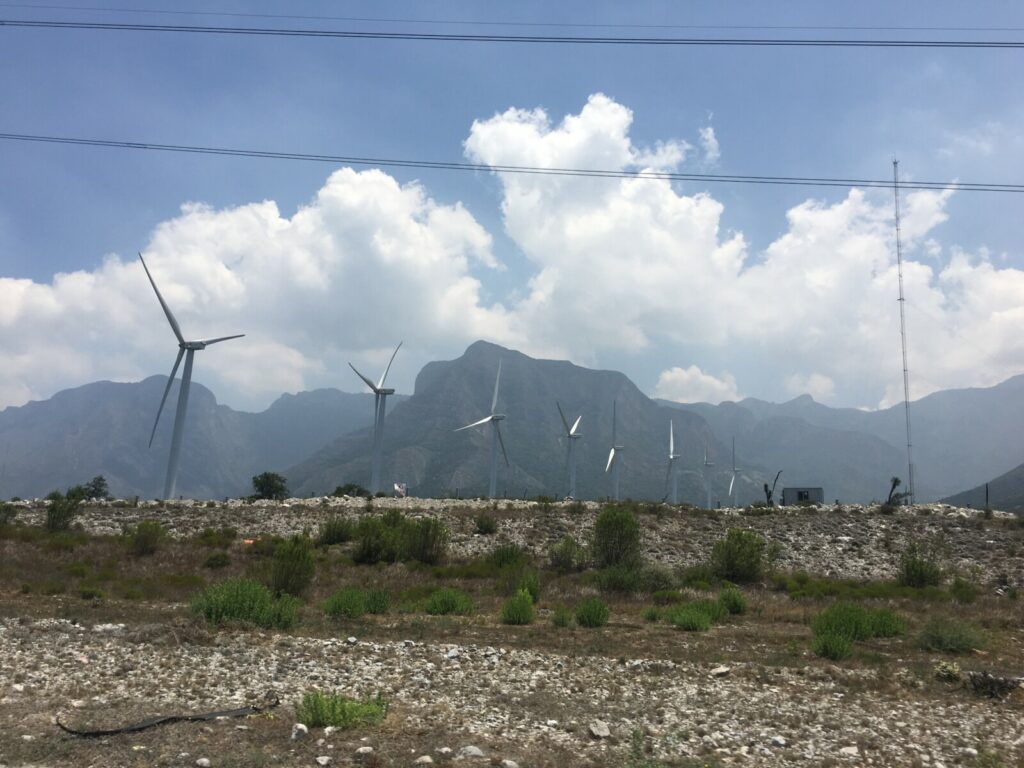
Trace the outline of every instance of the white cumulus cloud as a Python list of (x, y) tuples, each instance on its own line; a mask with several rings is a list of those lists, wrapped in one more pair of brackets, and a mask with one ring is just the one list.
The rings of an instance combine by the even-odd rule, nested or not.
[(736, 401), (741, 399), (735, 378), (732, 374), (725, 372), (718, 377), (704, 372), (697, 365), (692, 365), (687, 368), (675, 367), (660, 372), (653, 396), (660, 398), (685, 403), (705, 402), (716, 404), (725, 401)]

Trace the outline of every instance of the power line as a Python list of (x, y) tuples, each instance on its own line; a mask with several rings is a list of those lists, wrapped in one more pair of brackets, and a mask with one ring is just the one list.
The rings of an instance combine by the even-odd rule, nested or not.
[[(159, 143), (10, 133), (0, 133), (0, 140), (210, 155), (329, 163), (339, 165), (353, 165), (461, 171), (511, 173), (535, 175), (598, 178), (634, 178), (676, 181), (830, 187), (894, 188), (894, 182), (889, 180), (846, 178), (683, 173), (651, 170), (636, 171), (484, 164), (478, 163), (320, 154)], [(1024, 193), (1024, 184), (986, 183), (952, 181), (944, 182), (922, 181), (910, 182), (900, 181), (900, 189), (940, 190), (951, 189), (980, 192)]]
[(935, 49), (1024, 49), (1024, 41), (1014, 40), (989, 41), (953, 40), (778, 38), (640, 37), (434, 33), (273, 28), (103, 22), (0, 19), (0, 26), (25, 28), (233, 35), (238, 36), (292, 37), (335, 39), (398, 40), (430, 42), (458, 42), (639, 46), (683, 47), (687, 46), (738, 47), (918, 48)]
[(208, 16), (227, 18), (259, 18), (285, 20), (339, 21), (363, 23), (443, 25), (510, 27), (635, 29), (751, 30), (851, 31), (1004, 32), (1024, 31), (1024, 27), (906, 26), (803, 25), (721, 25), (699, 24), (654, 24), (599, 22), (569, 22), (503, 21), (495, 20), (459, 19), (392, 18), (325, 15), (306, 15), (197, 10), (145, 9), (117, 7), (57, 5), (52, 4), (0, 3), (0, 7), (39, 10), (66, 10), (73, 11), (127, 13), (151, 15)]

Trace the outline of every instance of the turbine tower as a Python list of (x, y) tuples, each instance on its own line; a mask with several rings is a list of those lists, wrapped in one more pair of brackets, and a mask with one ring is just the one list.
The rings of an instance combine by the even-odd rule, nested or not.
[(393, 353), (380, 379), (376, 385), (369, 379), (361, 373), (349, 362), (350, 367), (363, 382), (368, 386), (375, 396), (374, 436), (373, 440), (371, 472), (370, 493), (375, 496), (380, 490), (380, 480), (383, 438), (387, 396), (395, 393), (395, 389), (387, 389), (383, 386), (395, 356), (402, 345), (401, 341)]
[(160, 403), (149, 441), (151, 447), (162, 411), (183, 356), (185, 361), (177, 404), (163, 498), (171, 500), (174, 496), (192, 373), (194, 353), (216, 343), (245, 336), (241, 334), (195, 341), (185, 341), (179, 325), (158, 289), (140, 252), (139, 257), (148, 278), (178, 342), (179, 350)]
[(557, 400), (556, 405), (558, 409), (565, 431), (568, 442), (567, 455), (568, 477), (568, 497), (574, 500), (576, 499), (576, 463), (575, 448), (576, 442), (582, 435), (577, 430), (580, 424), (582, 416), (578, 416), (574, 423), (570, 426)]
[(498, 367), (491, 407), (491, 412), (489, 416), (455, 430), (456, 432), (490, 423), (492, 428), (491, 439), (491, 451), (489, 493), (490, 498), (495, 499), (497, 483), (497, 451), (499, 444), (507, 467), (509, 463), (500, 428), (500, 422), (505, 419), (505, 415), (496, 412), (501, 372), (501, 359)]
[(712, 509), (712, 494), (710, 474), (707, 470), (714, 467), (714, 463), (709, 461), (709, 457), (708, 444), (706, 439), (705, 446), (703, 466), (705, 470), (704, 475), (707, 497), (707, 502), (706, 509)]
[(737, 477), (739, 470), (736, 465), (735, 440), (735, 437), (732, 438), (732, 471), (728, 494), (734, 509), (736, 506), (736, 501), (734, 495), (734, 490)]
[(678, 474), (675, 470), (675, 461), (680, 458), (680, 455), (675, 453), (674, 426), (673, 422), (670, 418), (669, 450), (666, 480), (666, 484), (670, 491), (669, 495), (670, 503), (674, 505), (678, 504)]
[(616, 403), (613, 399), (612, 445), (606, 466), (606, 473), (612, 471), (613, 500), (620, 501), (620, 468), (621, 462), (617, 456), (626, 449), (622, 446), (617, 444), (617, 424)]

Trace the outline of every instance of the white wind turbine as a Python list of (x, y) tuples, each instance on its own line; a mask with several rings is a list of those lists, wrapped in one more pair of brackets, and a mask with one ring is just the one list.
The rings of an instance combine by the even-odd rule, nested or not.
[(669, 486), (670, 491), (669, 495), (670, 503), (674, 505), (678, 504), (678, 473), (675, 466), (675, 461), (681, 457), (675, 452), (674, 429), (673, 421), (670, 419), (669, 449), (666, 480), (666, 485)]
[(704, 475), (707, 497), (707, 503), (706, 508), (711, 509), (712, 507), (712, 499), (711, 476), (707, 470), (716, 466), (709, 459), (708, 443), (706, 439), (705, 444), (704, 459), (703, 464), (704, 470)]
[(140, 252), (140, 260), (174, 334), (178, 341), (179, 350), (160, 403), (149, 441), (151, 447), (163, 408), (183, 356), (185, 361), (178, 398), (172, 436), (164, 493), (164, 499), (170, 499), (174, 497), (186, 414), (192, 373), (194, 353), (216, 343), (245, 336), (241, 334), (202, 340), (186, 341), (176, 320), (158, 289)]
[(606, 466), (606, 473), (612, 471), (613, 500), (617, 501), (620, 500), (620, 470), (621, 460), (618, 459), (619, 454), (626, 449), (622, 446), (617, 444), (617, 428), (616, 401), (613, 401), (613, 414), (612, 445)]
[(732, 439), (732, 469), (728, 495), (731, 501), (731, 505), (734, 509), (736, 506), (736, 500), (734, 494), (736, 480), (738, 475), (739, 469), (736, 465), (735, 438), (734, 436)]
[(402, 345), (401, 341), (393, 353), (386, 368), (376, 385), (361, 373), (349, 362), (350, 367), (369, 388), (375, 394), (374, 439), (373, 437), (371, 472), (370, 491), (371, 495), (376, 495), (380, 490), (380, 480), (383, 438), (387, 396), (395, 393), (395, 389), (387, 389), (383, 386), (395, 356)]
[(578, 416), (574, 423), (570, 426), (557, 400), (556, 404), (564, 426), (568, 443), (567, 454), (568, 476), (568, 497), (575, 500), (576, 496), (576, 463), (575, 448), (576, 442), (582, 435), (576, 431), (580, 424), (582, 416)]
[(456, 432), (490, 423), (492, 428), (491, 441), (491, 453), (489, 491), (489, 497), (493, 499), (496, 494), (497, 472), (497, 451), (499, 443), (507, 467), (509, 463), (500, 428), (500, 422), (505, 419), (505, 415), (496, 413), (501, 371), (501, 360), (498, 367), (491, 407), (491, 412), (489, 416), (455, 430)]

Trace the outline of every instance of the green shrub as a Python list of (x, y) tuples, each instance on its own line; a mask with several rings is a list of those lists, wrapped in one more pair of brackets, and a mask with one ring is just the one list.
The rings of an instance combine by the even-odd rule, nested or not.
[(902, 635), (906, 630), (906, 624), (904, 620), (893, 611), (886, 609), (877, 609), (869, 612), (870, 631), (872, 637), (881, 638), (896, 637)]
[(580, 544), (570, 535), (566, 535), (556, 544), (551, 547), (548, 554), (550, 564), (553, 570), (560, 574), (566, 574), (582, 570), (587, 566), (587, 553), (585, 547)]
[(213, 624), (235, 621), (251, 623), (264, 628), (288, 629), (295, 623), (298, 612), (299, 601), (288, 594), (276, 599), (264, 585), (252, 580), (239, 578), (226, 580), (210, 586), (191, 600), (191, 610)]
[(704, 590), (710, 590), (713, 584), (717, 583), (719, 580), (711, 566), (707, 564), (698, 564), (681, 569), (678, 573), (678, 581), (681, 586)]
[(335, 497), (341, 497), (343, 496), (371, 498), (368, 490), (360, 485), (353, 483), (345, 483), (347, 484), (337, 486), (331, 495)]
[(821, 634), (816, 633), (812, 641), (812, 650), (817, 656), (837, 661), (848, 657), (852, 653), (853, 640), (842, 634), (831, 632), (825, 632)]
[(813, 621), (811, 626), (814, 635), (837, 635), (848, 638), (851, 642), (870, 638), (872, 634), (871, 616), (867, 610), (861, 606), (851, 603), (841, 602), (833, 605), (821, 612)]
[(445, 588), (436, 591), (430, 595), (425, 609), (428, 614), (435, 615), (468, 615), (474, 612), (475, 606), (470, 596), (461, 590), (454, 588)]
[(964, 604), (972, 603), (976, 600), (979, 593), (978, 587), (974, 584), (958, 576), (954, 580), (950, 586), (949, 591), (952, 597), (958, 602)]
[(318, 548), (348, 542), (354, 537), (356, 527), (352, 521), (339, 516), (333, 516), (320, 524), (316, 541)]
[(624, 507), (613, 505), (604, 508), (596, 519), (591, 548), (594, 563), (599, 568), (607, 568), (617, 566), (635, 566), (639, 564), (641, 557), (640, 526), (633, 512)]
[(66, 585), (63, 582), (53, 579), (45, 580), (40, 587), (40, 591), (43, 595), (50, 596), (64, 593), (66, 589)]
[(274, 552), (270, 573), (270, 586), (275, 594), (287, 594), (298, 596), (305, 592), (311, 583), (315, 572), (315, 564), (311, 544), (305, 536), (294, 535), (278, 545)]
[(252, 540), (252, 544), (248, 546), (246, 551), (251, 555), (259, 557), (272, 557), (275, 553), (279, 545), (286, 540), (278, 535), (268, 535), (266, 536), (259, 536)]
[(104, 596), (104, 592), (99, 588), (93, 585), (82, 585), (79, 589), (79, 596), (85, 600), (93, 600), (102, 599)]
[(46, 510), (45, 529), (50, 532), (60, 532), (69, 530), (74, 520), (79, 513), (80, 499), (71, 497), (63, 497), (58, 494), (58, 498), (52, 499)]
[(496, 569), (515, 568), (527, 565), (529, 561), (529, 557), (523, 548), (516, 544), (510, 543), (506, 543), (496, 546), (487, 556), (487, 563)]
[(573, 612), (568, 608), (564, 606), (556, 606), (552, 613), (552, 624), (556, 627), (561, 628), (565, 628), (570, 626), (573, 620)]
[(645, 621), (652, 622), (656, 622), (660, 620), (661, 616), (661, 610), (655, 606), (647, 606), (642, 613), (642, 617)]
[(374, 564), (380, 562), (395, 562), (399, 560), (401, 543), (399, 533), (395, 528), (385, 525), (381, 518), (377, 517), (360, 519), (356, 532), (356, 544), (352, 554), (354, 562), (361, 564)]
[(212, 569), (220, 569), (230, 565), (231, 559), (227, 552), (219, 551), (210, 554), (203, 563), (204, 567)]
[(390, 606), (390, 597), (387, 591), (380, 589), (372, 589), (365, 592), (365, 608), (367, 613), (375, 615), (386, 614)]
[(289, 493), (285, 479), (282, 475), (272, 472), (264, 472), (253, 477), (252, 482), (255, 498), (267, 500), (282, 500), (288, 497)]
[(973, 625), (963, 621), (939, 618), (930, 621), (924, 628), (919, 637), (919, 645), (924, 650), (955, 654), (965, 654), (984, 647), (985, 643), (984, 635)]
[(533, 598), (527, 590), (521, 589), (515, 596), (511, 598), (503, 605), (500, 618), (503, 624), (514, 625), (524, 625), (532, 623), (534, 617)]
[(668, 622), (677, 628), (686, 631), (707, 631), (713, 623), (711, 616), (708, 612), (692, 604), (686, 604), (675, 607), (667, 615)]
[(439, 520), (435, 518), (424, 518), (416, 521), (403, 521), (399, 524), (402, 530), (400, 559), (405, 560), (412, 560), (431, 565), (440, 564), (446, 556), (449, 537), (448, 528)]
[(492, 535), (498, 532), (498, 522), (495, 516), (485, 511), (480, 513), (474, 518), (475, 522), (475, 529), (477, 534), (484, 535)]
[(324, 693), (317, 690), (312, 690), (305, 693), (301, 702), (296, 708), (296, 719), (309, 727), (330, 727), (346, 729), (364, 725), (372, 725), (380, 723), (387, 716), (388, 704), (381, 697), (360, 701), (351, 699), (342, 695)]
[(610, 614), (609, 608), (603, 601), (598, 598), (587, 598), (580, 602), (575, 611), (575, 616), (577, 624), (582, 627), (595, 628), (603, 626), (607, 624)]
[(708, 616), (712, 623), (717, 623), (730, 614), (726, 608), (719, 600), (704, 599), (691, 602), (686, 606), (692, 609), (705, 612)]
[(146, 556), (154, 554), (157, 550), (161, 542), (167, 535), (165, 529), (159, 522), (151, 520), (140, 521), (136, 526), (127, 529), (126, 534), (129, 546), (133, 554), (137, 556)]
[(662, 589), (654, 592), (651, 596), (655, 605), (662, 606), (672, 605), (682, 603), (685, 599), (682, 593), (677, 590), (669, 589)]
[(532, 603), (537, 603), (541, 592), (541, 586), (539, 576), (537, 572), (533, 570), (528, 570), (523, 574), (519, 580), (517, 591), (524, 590), (530, 595)]
[(714, 574), (720, 579), (737, 583), (751, 583), (759, 580), (762, 574), (765, 543), (763, 539), (753, 532), (740, 529), (730, 529), (725, 538), (716, 542), (712, 550), (711, 563)]
[(736, 615), (745, 613), (747, 609), (747, 602), (744, 596), (740, 590), (734, 587), (728, 587), (720, 591), (718, 599), (720, 604), (731, 614)]
[(11, 504), (0, 502), (0, 527), (3, 527), (13, 525), (17, 516), (17, 509)]
[(916, 588), (921, 588), (940, 585), (942, 578), (942, 573), (939, 565), (936, 561), (933, 553), (927, 551), (916, 543), (910, 545), (901, 557), (897, 580), (900, 585)]
[(219, 529), (209, 528), (209, 527), (202, 530), (196, 537), (196, 542), (204, 546), (227, 549), (237, 537), (238, 533), (236, 529), (228, 527), (223, 527)]
[(366, 613), (366, 596), (362, 590), (352, 587), (346, 587), (335, 592), (324, 602), (324, 611), (333, 618), (344, 618), (351, 619), (358, 618)]

